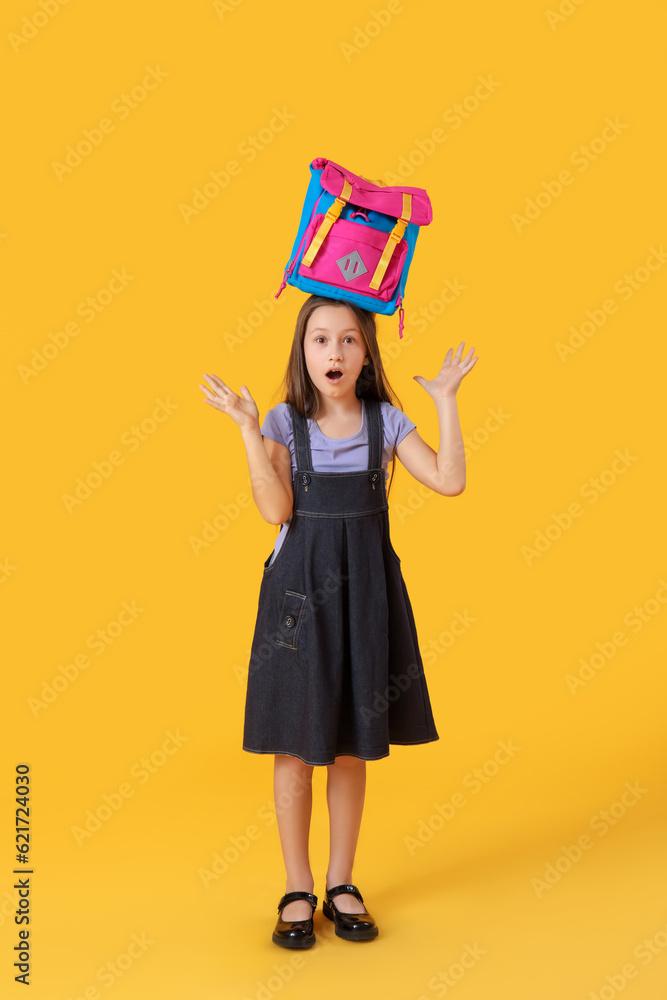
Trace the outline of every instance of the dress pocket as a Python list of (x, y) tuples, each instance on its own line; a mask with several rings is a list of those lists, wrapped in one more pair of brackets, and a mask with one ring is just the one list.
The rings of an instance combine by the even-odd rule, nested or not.
[(306, 596), (287, 589), (284, 593), (275, 642), (292, 649), (298, 649), (298, 639), (304, 615)]

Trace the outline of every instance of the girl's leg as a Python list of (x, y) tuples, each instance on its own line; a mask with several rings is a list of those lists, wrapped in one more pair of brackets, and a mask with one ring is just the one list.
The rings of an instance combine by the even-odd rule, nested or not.
[[(336, 756), (334, 765), (327, 765), (327, 798), (330, 821), (330, 855), (326, 878), (327, 889), (339, 884), (352, 882), (352, 871), (364, 804), (366, 780), (366, 761), (350, 755)], [(355, 896), (349, 893), (343, 893), (335, 897), (335, 904), (341, 912), (359, 913), (364, 912), (364, 907)]]
[[(280, 837), (286, 872), (286, 892), (301, 890), (313, 892), (314, 882), (309, 859), (309, 833), (312, 810), (312, 781), (313, 765), (307, 765), (297, 757), (276, 753), (274, 767), (274, 796)], [(309, 918), (314, 910), (306, 900), (297, 900), (286, 905), (280, 913), (285, 921), (295, 921)]]

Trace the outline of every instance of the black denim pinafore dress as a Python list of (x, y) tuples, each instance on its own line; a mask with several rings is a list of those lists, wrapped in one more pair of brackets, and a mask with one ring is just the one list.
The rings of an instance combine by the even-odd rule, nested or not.
[(313, 472), (308, 423), (291, 405), (296, 467), (293, 477), (294, 512), (282, 544), (271, 565), (269, 556), (264, 564), (248, 675), (242, 748), (248, 752), (289, 754), (313, 765), (332, 765), (337, 755), (352, 755), (367, 761), (389, 756), (389, 744), (420, 744), (438, 740), (411, 607), (398, 556), (391, 545), (384, 470), (382, 466), (383, 426), (380, 402), (365, 399), (369, 445), (368, 470), (337, 473)]

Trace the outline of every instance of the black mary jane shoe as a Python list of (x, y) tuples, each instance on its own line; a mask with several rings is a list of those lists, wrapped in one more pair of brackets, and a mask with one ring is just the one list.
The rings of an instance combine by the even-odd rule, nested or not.
[[(290, 948), (308, 948), (314, 945), (316, 941), (313, 923), (313, 914), (318, 904), (318, 897), (312, 893), (304, 891), (290, 891), (283, 895), (278, 905), (279, 916), (272, 937), (273, 942), (283, 947)], [(281, 909), (290, 902), (301, 899), (307, 900), (313, 908), (313, 912), (309, 918), (293, 921), (286, 921), (282, 919)]]
[(341, 884), (326, 890), (323, 911), (327, 918), (334, 921), (336, 935), (344, 939), (358, 941), (370, 940), (378, 936), (379, 931), (371, 914), (366, 911), (362, 913), (348, 913), (338, 910), (333, 902), (335, 896), (345, 893), (352, 893), (365, 906), (363, 899), (360, 892), (356, 886), (351, 884)]

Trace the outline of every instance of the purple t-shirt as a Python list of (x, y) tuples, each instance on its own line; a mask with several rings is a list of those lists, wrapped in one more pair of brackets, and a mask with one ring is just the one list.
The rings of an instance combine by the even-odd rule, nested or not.
[[(309, 432), (313, 472), (345, 472), (360, 471), (368, 468), (368, 438), (365, 402), (362, 398), (362, 414), (360, 431), (350, 437), (333, 439), (324, 435), (314, 420), (306, 419)], [(384, 434), (382, 464), (387, 479), (389, 463), (398, 444), (416, 425), (405, 413), (388, 402), (381, 401)], [(288, 403), (282, 402), (268, 411), (261, 427), (262, 435), (286, 446), (290, 451), (293, 474), (296, 470), (292, 425)], [(281, 525), (269, 565), (275, 559), (282, 544), (292, 517)]]

